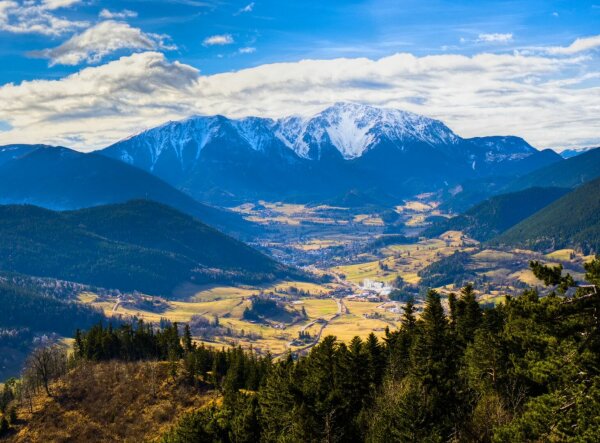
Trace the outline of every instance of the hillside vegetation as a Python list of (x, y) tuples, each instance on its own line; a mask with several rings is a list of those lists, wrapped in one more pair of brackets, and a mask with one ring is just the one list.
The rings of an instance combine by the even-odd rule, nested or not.
[(60, 395), (50, 399), (44, 394), (34, 395), (32, 410), (27, 403), (16, 413), (21, 420), (9, 436), (9, 441), (22, 442), (64, 442), (68, 441), (89, 442), (128, 441), (132, 442), (151, 441), (167, 431), (182, 414), (202, 407), (212, 400), (206, 389), (193, 389), (179, 377), (171, 375), (171, 368), (167, 362), (135, 362), (111, 361), (107, 362), (81, 364), (69, 372), (53, 387)]
[(69, 212), (56, 212), (32, 206), (0, 206), (0, 269), (31, 275), (57, 278), (110, 288), (167, 295), (178, 285), (185, 282), (204, 283), (218, 281), (242, 281), (253, 282), (270, 281), (291, 271), (261, 253), (238, 241), (221, 233), (193, 218), (164, 205), (148, 201), (133, 201), (125, 204), (104, 206)]
[[(440, 294), (429, 290), (422, 313), (418, 318), (411, 300), (405, 306), (400, 330), (386, 331), (383, 342), (371, 334), (365, 341), (357, 337), (346, 344), (332, 336), (324, 337), (306, 356), (295, 359), (287, 355), (277, 361), (237, 348), (219, 350), (193, 344), (189, 328), (166, 324), (160, 331), (142, 323), (114, 328), (98, 326), (76, 335), (70, 369), (63, 350), (38, 349), (24, 372), (24, 378), (8, 385), (0, 411), (11, 418), (4, 435), (15, 441), (136, 441), (160, 439), (163, 443), (220, 442), (421, 441), (509, 442), (534, 441), (594, 441), (600, 430), (596, 415), (600, 404), (600, 381), (596, 309), (599, 295), (595, 287), (577, 287), (574, 297), (563, 296), (575, 282), (558, 267), (549, 267), (532, 262), (531, 271), (555, 291), (543, 298), (534, 290), (527, 290), (518, 297), (508, 297), (496, 307), (482, 309), (470, 284), (447, 298), (447, 315)], [(600, 257), (585, 265), (587, 282), (600, 285)], [(40, 361), (50, 361), (45, 372), (36, 371)], [(206, 402), (209, 390), (219, 399)]]
[(100, 311), (60, 296), (66, 292), (62, 287), (55, 295), (49, 291), (43, 291), (29, 283), (26, 279), (13, 276), (0, 277), (0, 380), (4, 380), (11, 376), (19, 375), (23, 362), (37, 341), (42, 337), (52, 338), (56, 334), (63, 336), (70, 336), (76, 328), (86, 329), (99, 322), (107, 319)]
[[(600, 178), (576, 189), (510, 229), (492, 241), (496, 244), (517, 245), (540, 250), (571, 248), (580, 249), (587, 253), (600, 251)], [(574, 158), (580, 158), (588, 154), (583, 154)]]
[(468, 210), (463, 214), (450, 219), (437, 222), (423, 232), (425, 237), (436, 237), (447, 231), (461, 231), (470, 237), (480, 241), (485, 241), (503, 232), (553, 202), (567, 193), (569, 189), (555, 188), (540, 188), (536, 187), (517, 192), (492, 197)]
[(574, 188), (582, 184), (600, 177), (600, 149), (592, 149), (592, 150), (571, 158), (550, 165), (534, 171), (522, 176), (506, 186), (504, 192), (511, 192), (533, 187), (547, 187)]

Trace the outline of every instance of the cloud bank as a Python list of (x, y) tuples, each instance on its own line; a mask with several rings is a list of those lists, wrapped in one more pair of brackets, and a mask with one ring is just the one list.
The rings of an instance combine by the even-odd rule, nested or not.
[(89, 22), (81, 21), (69, 20), (55, 14), (55, 10), (62, 8), (70, 7), (80, 2), (80, 0), (30, 0), (24, 1), (0, 0), (0, 31), (3, 31), (16, 34), (38, 34), (50, 36), (60, 36), (77, 30), (89, 26)]
[(58, 80), (25, 81), (0, 87), (0, 119), (9, 123), (12, 130), (0, 132), (0, 144), (44, 142), (75, 147), (85, 151), (102, 147), (149, 127), (195, 114), (223, 114), (233, 117), (252, 115), (276, 117), (292, 114), (311, 114), (337, 101), (350, 101), (404, 109), (443, 120), (460, 135), (465, 137), (497, 134), (522, 136), (537, 147), (561, 147), (600, 144), (600, 85), (598, 81), (598, 60), (594, 53), (524, 54), (433, 55), (420, 57), (405, 52), (378, 59), (346, 58), (270, 64), (238, 71), (207, 76), (185, 64), (169, 61), (162, 53), (150, 51), (130, 55), (100, 66), (86, 68), (77, 73)]
[(576, 39), (572, 44), (567, 47), (554, 47), (548, 48), (547, 52), (550, 54), (563, 55), (569, 55), (598, 48), (600, 47), (600, 35), (590, 37)]
[(98, 63), (106, 56), (120, 50), (127, 49), (132, 51), (153, 50), (175, 50), (176, 46), (167, 43), (168, 36), (142, 32), (140, 29), (132, 27), (126, 23), (109, 20), (99, 23), (79, 34), (72, 37), (57, 47), (29, 53), (32, 57), (49, 58), (51, 67), (58, 64), (67, 65), (77, 65), (84, 61), (88, 63)]

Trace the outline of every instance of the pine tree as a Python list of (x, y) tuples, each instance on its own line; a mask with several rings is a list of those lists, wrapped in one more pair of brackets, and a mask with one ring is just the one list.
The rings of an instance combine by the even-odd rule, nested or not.
[(482, 316), (482, 311), (476, 299), (474, 289), (472, 284), (467, 284), (461, 291), (461, 298), (455, 303), (455, 329), (458, 342), (463, 346), (472, 341), (475, 333), (480, 324)]
[(6, 418), (3, 416), (4, 417), (0, 418), (0, 437), (1, 437), (5, 436), (8, 432), (9, 428), (9, 424)]
[(186, 324), (184, 328), (184, 334), (182, 339), (183, 343), (183, 348), (185, 353), (190, 353), (194, 348), (191, 332), (189, 325), (190, 324)]
[(301, 440), (297, 437), (301, 434), (299, 411), (297, 400), (301, 400), (300, 387), (295, 384), (302, 378), (301, 371), (297, 368), (290, 353), (282, 362), (275, 363), (258, 395), (263, 439), (268, 442)]
[(419, 408), (426, 419), (424, 426), (430, 428), (432, 432), (449, 437), (453, 431), (453, 427), (459, 422), (456, 417), (458, 402), (456, 394), (459, 384), (456, 373), (458, 360), (454, 353), (448, 330), (449, 325), (444, 313), (439, 294), (431, 289), (427, 295), (425, 306), (422, 317), (418, 322), (411, 353), (411, 367), (409, 373), (407, 392), (412, 395), (416, 392), (420, 392), (421, 399), (412, 407)]

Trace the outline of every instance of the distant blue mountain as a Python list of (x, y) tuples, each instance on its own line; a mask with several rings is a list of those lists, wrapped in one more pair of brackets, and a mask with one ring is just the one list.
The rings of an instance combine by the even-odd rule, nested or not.
[(150, 172), (198, 199), (221, 204), (231, 201), (260, 198), (271, 199), (294, 199), (307, 201), (335, 198), (357, 188), (399, 196), (448, 187), (470, 178), (520, 175), (561, 160), (560, 156), (552, 151), (539, 151), (519, 137), (482, 137), (467, 139), (458, 136), (442, 122), (405, 111), (339, 102), (310, 118), (290, 117), (276, 120), (252, 117), (236, 120), (220, 116), (201, 116), (164, 124), (119, 142), (101, 151), (102, 155), (116, 159)]
[(69, 210), (108, 204), (121, 203), (134, 199), (147, 199), (166, 204), (230, 234), (242, 237), (254, 231), (252, 225), (235, 213), (200, 203), (151, 174), (121, 162), (96, 154), (85, 154), (61, 147), (49, 147), (41, 145), (0, 146), (0, 204), (31, 204), (54, 210)]
[(583, 148), (571, 149), (567, 149), (560, 152), (560, 154), (563, 158), (568, 159), (582, 154), (594, 149), (597, 149), (597, 147), (585, 147)]

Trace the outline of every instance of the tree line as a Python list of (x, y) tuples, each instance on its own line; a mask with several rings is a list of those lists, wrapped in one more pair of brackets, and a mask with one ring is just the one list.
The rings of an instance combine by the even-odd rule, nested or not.
[[(595, 441), (600, 432), (600, 323), (597, 314), (600, 302), (600, 257), (585, 266), (588, 285), (577, 287), (574, 279), (559, 267), (549, 267), (535, 262), (530, 265), (535, 275), (554, 289), (550, 294), (541, 298), (535, 290), (528, 290), (518, 297), (506, 296), (505, 301), (493, 307), (481, 308), (471, 284), (445, 298), (435, 291), (428, 291), (422, 313), (417, 317), (414, 302), (407, 301), (399, 330), (387, 330), (381, 340), (373, 334), (344, 343), (331, 336), (325, 337), (304, 358), (289, 354), (277, 360), (238, 348), (218, 349), (195, 344), (189, 326), (165, 323), (160, 329), (142, 322), (116, 327), (98, 325), (76, 335), (73, 361), (132, 360), (168, 360), (172, 376), (185, 379), (189, 389), (211, 389), (219, 393), (219, 400), (186, 415), (161, 438), (164, 443), (199, 441), (220, 442), (405, 442)], [(64, 371), (64, 359), (54, 356), (30, 359), (27, 374), (52, 396), (51, 380)]]
[(562, 268), (532, 263), (533, 272), (556, 290), (543, 298), (534, 290), (528, 290), (518, 297), (507, 296), (505, 302), (491, 308), (481, 309), (471, 285), (448, 297), (446, 310), (441, 295), (434, 291), (428, 291), (422, 316), (416, 317), (413, 302), (406, 303), (401, 329), (387, 332), (381, 341), (371, 334), (365, 341), (357, 337), (347, 344), (327, 336), (305, 357), (296, 360), (291, 355), (276, 362), (269, 361), (257, 389), (245, 390), (240, 383), (227, 384), (228, 374), (222, 387), (223, 401), (187, 415), (163, 438), (163, 442), (210, 441), (223, 442), (305, 442), (476, 441), (480, 442), (533, 441), (595, 441), (600, 432), (598, 419), (600, 407), (600, 324), (596, 314), (600, 300), (600, 262), (598, 258), (586, 266), (586, 279), (594, 286), (578, 287), (574, 295), (564, 296), (576, 284), (570, 275), (563, 275)]

